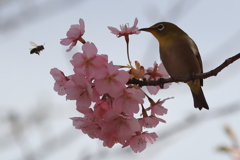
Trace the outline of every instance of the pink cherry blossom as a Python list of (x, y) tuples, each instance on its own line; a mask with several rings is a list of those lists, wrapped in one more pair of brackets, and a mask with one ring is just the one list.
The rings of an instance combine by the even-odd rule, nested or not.
[(78, 73), (80, 69), (82, 73), (83, 72), (85, 71), (88, 78), (89, 79), (93, 78), (93, 77), (98, 70), (104, 67), (105, 68), (108, 60), (107, 55), (97, 55), (97, 49), (94, 43), (86, 42), (82, 47), (83, 53), (79, 53), (79, 52), (73, 55), (73, 60), (70, 61), (74, 67), (75, 74), (77, 71)]
[(166, 122), (166, 121), (162, 119), (155, 116), (147, 116), (149, 117), (144, 117), (139, 119), (139, 124), (140, 122), (141, 126), (148, 128), (152, 128), (157, 126), (158, 125), (160, 121), (164, 123)]
[(139, 123), (137, 119), (133, 117), (121, 114), (116, 113), (114, 110), (108, 110), (106, 114), (104, 116), (104, 120), (107, 122), (103, 125), (102, 126), (102, 134), (103, 140), (106, 139), (108, 139), (109, 134), (114, 133), (116, 133), (117, 134), (119, 139), (127, 140), (128, 139), (136, 132), (141, 130), (140, 124)]
[(72, 76), (72, 80), (70, 80), (65, 84), (67, 96), (66, 98), (72, 100), (77, 100), (77, 107), (78, 111), (83, 111), (88, 108), (91, 104), (92, 101), (96, 101), (99, 99), (99, 95), (92, 87), (90, 82), (82, 76), (78, 74), (74, 74), (76, 75)]
[(154, 114), (158, 115), (162, 115), (167, 114), (168, 109), (164, 108), (162, 105), (166, 100), (174, 98), (172, 97), (164, 99), (162, 100), (163, 101), (159, 100), (156, 102), (155, 102), (151, 100), (150, 103), (150, 107), (146, 109), (146, 111), (151, 110), (151, 115), (156, 115)]
[(103, 117), (107, 111), (111, 109), (110, 104), (107, 102), (103, 100), (101, 100), (97, 102), (94, 106), (94, 114), (96, 117), (103, 118)]
[(79, 24), (71, 25), (70, 29), (69, 30), (66, 35), (67, 35), (67, 38), (61, 39), (61, 44), (66, 46), (69, 45), (70, 45), (69, 49), (65, 50), (68, 52), (72, 50), (73, 46), (75, 46), (76, 45), (78, 40), (82, 42), (83, 43), (85, 43), (85, 40), (82, 39), (82, 35), (83, 35), (85, 31), (85, 27), (83, 19), (80, 18), (79, 20)]
[[(146, 76), (144, 76), (148, 79), (146, 80), (158, 80), (160, 78), (169, 78), (169, 75), (166, 70), (162, 63), (159, 66), (155, 61), (154, 63), (154, 67), (149, 67), (146, 71)], [(156, 95), (160, 89), (160, 87), (158, 86), (146, 86), (146, 87), (150, 94)], [(172, 84), (171, 83), (168, 83), (164, 84), (164, 89), (170, 88), (168, 87)]]
[(146, 71), (146, 72), (148, 76), (147, 75), (148, 80), (156, 80), (162, 77), (163, 78), (168, 78), (169, 76), (169, 75), (166, 70), (162, 63), (159, 65), (155, 62), (154, 61), (154, 65), (153, 69), (152, 67), (149, 67)]
[(104, 134), (103, 139), (102, 137), (103, 142), (103, 146), (106, 147), (112, 148), (116, 143), (119, 143), (123, 145), (125, 142), (125, 140), (120, 137), (119, 134), (118, 134), (115, 132), (111, 132), (107, 134)]
[(149, 142), (153, 144), (156, 140), (156, 138), (158, 138), (157, 134), (155, 132), (151, 133), (150, 133), (142, 132), (144, 133), (139, 133), (131, 138), (131, 139), (127, 141), (123, 147), (123, 148), (129, 145), (130, 145), (130, 147), (135, 153), (140, 152), (142, 152), (146, 147), (147, 142)]
[(50, 73), (53, 77), (55, 79), (54, 88), (55, 91), (58, 92), (59, 95), (63, 95), (66, 94), (64, 86), (65, 84), (69, 79), (69, 78), (64, 75), (64, 73), (56, 68), (52, 68), (54, 69), (51, 69)]
[(133, 113), (138, 113), (139, 109), (139, 104), (143, 104), (144, 102), (143, 97), (144, 99), (145, 95), (143, 91), (139, 89), (131, 88), (126, 88), (122, 93), (120, 96), (116, 97), (115, 98), (113, 101), (113, 106), (114, 110), (115, 110), (119, 113), (123, 112), (129, 115), (133, 115)]
[(117, 66), (113, 65), (113, 63), (111, 62), (107, 64), (107, 67), (100, 70), (96, 73), (95, 78), (95, 82), (94, 82), (96, 90), (101, 94), (103, 94), (108, 93), (110, 96), (115, 97), (120, 94), (121, 94), (129, 78), (129, 73), (125, 71), (121, 70), (117, 70), (120, 68)]
[(120, 26), (120, 30), (116, 29), (118, 28), (108, 26), (108, 28), (111, 32), (112, 33), (116, 35), (118, 36), (116, 37), (127, 36), (131, 34), (139, 34), (140, 32), (138, 29), (138, 27), (136, 27), (138, 22), (138, 20), (139, 19), (135, 18), (134, 25), (131, 27), (129, 27), (129, 24), (122, 25)]
[(84, 118), (80, 117), (75, 117), (71, 118), (73, 121), (73, 127), (74, 125), (76, 129), (78, 129), (82, 130), (83, 133), (88, 134), (89, 137), (93, 139), (94, 138), (99, 138), (99, 137), (101, 130), (101, 129), (98, 124), (98, 119), (96, 117), (90, 116), (85, 116)]

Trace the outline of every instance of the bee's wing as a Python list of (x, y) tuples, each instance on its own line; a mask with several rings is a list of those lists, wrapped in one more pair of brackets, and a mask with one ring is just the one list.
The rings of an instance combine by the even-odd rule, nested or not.
[(32, 46), (37, 47), (37, 46), (34, 42), (30, 41), (30, 43)]

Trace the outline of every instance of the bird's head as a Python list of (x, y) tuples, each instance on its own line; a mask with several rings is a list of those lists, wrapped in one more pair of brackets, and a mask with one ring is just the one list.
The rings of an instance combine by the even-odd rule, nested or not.
[(169, 22), (159, 22), (148, 28), (142, 28), (138, 30), (143, 31), (144, 31), (152, 33), (156, 38), (160, 41), (170, 38), (175, 38), (179, 36), (183, 36), (187, 35), (184, 31), (174, 24)]

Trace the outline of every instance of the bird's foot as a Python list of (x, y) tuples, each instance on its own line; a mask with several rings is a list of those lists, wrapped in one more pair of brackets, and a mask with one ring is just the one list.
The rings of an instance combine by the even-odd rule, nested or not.
[(193, 71), (190, 75), (190, 78), (193, 83), (195, 83), (195, 82), (196, 77), (195, 79), (195, 73)]
[(164, 78), (159, 78), (158, 81), (158, 83), (161, 89), (165, 88), (164, 87), (164, 81), (163, 83)]

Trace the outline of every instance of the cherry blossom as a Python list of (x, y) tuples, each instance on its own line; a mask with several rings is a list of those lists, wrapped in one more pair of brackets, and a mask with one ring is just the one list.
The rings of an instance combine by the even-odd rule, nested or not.
[(103, 118), (103, 117), (107, 111), (111, 109), (111, 107), (109, 103), (103, 100), (101, 100), (97, 102), (94, 106), (94, 114), (96, 117)]
[(95, 138), (99, 138), (99, 137), (101, 130), (101, 129), (98, 124), (98, 119), (96, 117), (88, 116), (83, 117), (85, 118), (79, 117), (75, 117), (71, 118), (73, 121), (73, 127), (74, 125), (76, 129), (81, 129), (83, 133), (88, 134), (92, 139)]
[(156, 140), (156, 138), (158, 138), (157, 134), (155, 132), (151, 133), (143, 132), (144, 133), (139, 133), (131, 138), (131, 139), (126, 142), (123, 147), (125, 147), (129, 145), (130, 145), (130, 147), (135, 153), (140, 152), (142, 152), (146, 147), (147, 142), (149, 142), (153, 144)]
[(116, 29), (118, 28), (108, 26), (108, 28), (111, 32), (112, 33), (116, 35), (118, 36), (116, 37), (127, 36), (131, 34), (139, 34), (140, 32), (138, 29), (138, 27), (136, 27), (138, 22), (138, 20), (139, 19), (135, 18), (134, 25), (131, 27), (130, 28), (128, 24), (122, 25), (120, 26), (120, 30)]
[(160, 122), (166, 123), (166, 121), (162, 119), (152, 115), (153, 116), (144, 117), (139, 119), (139, 124), (140, 122), (141, 126), (148, 128), (152, 128), (157, 126), (159, 123)]
[(55, 81), (54, 85), (54, 89), (57, 93), (58, 92), (59, 95), (64, 95), (66, 94), (65, 87), (64, 88), (65, 83), (70, 79), (64, 75), (64, 73), (56, 68), (52, 68), (54, 69), (51, 69), (50, 73), (53, 77)]
[(162, 115), (167, 114), (167, 112), (168, 110), (164, 107), (162, 105), (166, 100), (171, 99), (174, 97), (170, 97), (172, 98), (168, 98), (161, 100), (163, 101), (159, 100), (156, 102), (154, 102), (151, 98), (150, 100), (150, 104), (151, 106), (145, 110), (148, 110), (146, 111), (151, 110), (151, 115), (156, 115), (154, 114), (158, 115)]
[(125, 142), (125, 140), (120, 137), (118, 133), (114, 132), (109, 132), (111, 133), (105, 134), (102, 138), (103, 142), (103, 146), (106, 147), (112, 148), (116, 143), (119, 143), (123, 145)]
[(102, 140), (107, 139), (108, 139), (108, 135), (111, 133), (115, 133), (117, 134), (119, 139), (127, 140), (132, 137), (132, 135), (136, 132), (141, 130), (140, 124), (139, 123), (137, 119), (133, 117), (122, 114), (119, 114), (114, 111), (114, 110), (110, 110), (105, 114), (104, 119), (106, 122), (102, 127), (102, 137), (106, 137)]
[[(155, 61), (154, 63), (154, 67), (149, 67), (146, 71), (146, 76), (144, 76), (148, 79), (146, 80), (158, 80), (160, 78), (169, 78), (169, 75), (166, 70), (162, 63), (159, 66)], [(160, 89), (160, 87), (158, 86), (148, 86), (146, 87), (150, 94), (156, 95)], [(168, 84), (164, 84), (164, 89), (170, 88), (168, 87), (172, 84), (170, 83), (166, 83)]]
[(83, 53), (79, 53), (79, 52), (73, 55), (73, 60), (70, 61), (74, 67), (75, 74), (76, 73), (82, 72), (81, 73), (85, 72), (88, 77), (88, 79), (92, 78), (98, 70), (106, 66), (107, 64), (107, 59), (108, 61), (107, 55), (97, 55), (97, 49), (94, 43), (86, 42), (82, 47)]
[(85, 31), (85, 27), (83, 19), (80, 18), (79, 20), (79, 24), (71, 25), (71, 26), (69, 30), (66, 35), (67, 35), (67, 38), (61, 39), (61, 40), (60, 44), (65, 45), (65, 46), (70, 45), (69, 49), (65, 50), (68, 52), (72, 50), (73, 46), (75, 46), (76, 45), (78, 40), (82, 42), (83, 43), (85, 43), (85, 40), (82, 39), (82, 35), (83, 35)]
[(119, 70), (118, 71), (119, 67), (112, 64), (114, 63), (110, 62), (110, 63), (108, 63), (106, 68), (103, 68), (96, 73), (95, 78), (95, 82), (94, 82), (96, 89), (100, 94), (104, 94), (106, 93), (113, 97), (115, 97), (120, 94), (121, 94), (129, 78), (129, 73), (123, 70)]
[(144, 92), (138, 89), (132, 88), (126, 88), (122, 93), (120, 96), (116, 97), (115, 98), (113, 102), (113, 108), (119, 113), (123, 112), (129, 115), (133, 115), (133, 113), (138, 113), (139, 109), (139, 104), (143, 104), (144, 103), (143, 98), (145, 97)]
[(125, 25), (121, 25), (121, 27), (120, 25), (121, 31), (114, 27), (112, 27), (108, 26), (108, 28), (111, 32), (112, 33), (116, 35), (117, 35), (118, 38), (122, 36), (126, 37), (125, 38), (125, 39), (127, 46), (127, 55), (129, 64), (132, 68), (129, 52), (129, 35), (134, 34), (139, 34), (140, 32), (136, 26), (137, 26), (138, 20), (139, 19), (135, 18), (134, 25), (131, 27), (130, 28), (128, 24)]
[(100, 98), (97, 96), (99, 96), (97, 92), (93, 90), (90, 82), (82, 76), (78, 74), (77, 74), (72, 77), (72, 80), (70, 80), (65, 84), (66, 90), (67, 95), (66, 98), (72, 100), (76, 100), (77, 102), (77, 106), (79, 111), (86, 109), (90, 106), (92, 101), (96, 101)]

